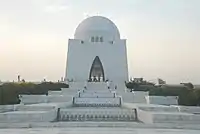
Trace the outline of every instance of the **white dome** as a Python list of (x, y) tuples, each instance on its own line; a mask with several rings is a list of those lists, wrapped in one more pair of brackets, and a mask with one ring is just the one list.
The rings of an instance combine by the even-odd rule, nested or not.
[(104, 38), (104, 40), (112, 41), (120, 39), (120, 34), (118, 29), (114, 23), (110, 20), (107, 18), (100, 16), (94, 16), (86, 19), (81, 22), (76, 29), (74, 36), (75, 39), (89, 40), (92, 38), (90, 37), (100, 36)]

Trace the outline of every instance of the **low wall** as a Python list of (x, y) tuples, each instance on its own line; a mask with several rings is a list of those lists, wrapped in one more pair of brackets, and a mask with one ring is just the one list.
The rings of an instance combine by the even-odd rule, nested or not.
[(148, 99), (149, 104), (153, 104), (166, 105), (178, 105), (178, 96), (147, 96), (146, 99)]
[(50, 122), (55, 120), (57, 115), (57, 110), (52, 110), (50, 111), (17, 111), (2, 113), (0, 113), (0, 123), (5, 123), (22, 122)]
[(18, 106), (18, 104), (16, 105), (0, 105), (0, 113), (12, 111), (15, 111), (17, 106)]
[(48, 91), (48, 95), (62, 95), (62, 91)]
[(183, 112), (196, 114), (200, 114), (200, 107), (194, 106), (178, 106), (180, 110), (180, 112)]
[(180, 113), (176, 112), (178, 113), (152, 113), (153, 119), (153, 123), (171, 123), (186, 124), (199, 124), (200, 122), (200, 115), (191, 114), (187, 113), (182, 113), (178, 112)]
[(62, 95), (69, 95), (73, 96), (78, 93), (78, 91), (82, 90), (81, 89), (77, 89), (65, 88), (61, 88)]
[(116, 108), (82, 108), (84, 109), (79, 108), (73, 109), (74, 108), (70, 109), (61, 109), (60, 111), (60, 115), (59, 120), (62, 121), (136, 121), (135, 110), (126, 109)]
[(21, 95), (21, 103), (24, 104), (32, 104), (45, 103), (49, 103), (54, 102), (52, 103), (61, 102), (67, 102), (72, 101), (72, 96), (70, 95), (48, 95), (50, 96), (42, 95)]
[(51, 95), (53, 96), (48, 96), (47, 98), (47, 102), (50, 103), (63, 102), (72, 102), (72, 96), (70, 95)]
[(138, 120), (144, 123), (148, 124), (152, 124), (153, 122), (153, 118), (151, 113), (147, 111), (142, 110), (139, 108), (139, 104), (140, 106), (141, 104), (128, 103), (124, 103), (124, 107), (128, 108), (129, 109), (135, 109), (136, 111), (136, 116), (137, 120)]
[(16, 107), (16, 111), (47, 111), (52, 110), (57, 108), (57, 106), (55, 105), (44, 105), (49, 103), (47, 103), (43, 104), (38, 104), (24, 105), (23, 104)]
[(87, 89), (96, 90), (105, 90), (106, 89), (107, 90), (108, 89), (108, 85), (111, 85), (106, 83), (106, 82), (88, 82), (87, 85)]
[(104, 97), (109, 98), (113, 98), (114, 97), (114, 93), (109, 93), (111, 92), (105, 93), (92, 93), (94, 92), (90, 93), (91, 92), (87, 93), (89, 92), (82, 93), (81, 91), (80, 96), (82, 98), (90, 98), (91, 97), (95, 98), (100, 97), (101, 98), (102, 97), (106, 98)]
[(169, 106), (156, 105), (158, 106), (139, 106), (139, 109), (146, 111), (155, 112), (179, 112), (178, 108)]
[(85, 82), (70, 82), (68, 83), (69, 85), (70, 90), (71, 89), (75, 89), (75, 90), (84, 88), (85, 84)]
[(133, 93), (133, 97), (134, 103), (142, 103), (147, 104), (146, 96), (150, 95), (149, 94), (149, 92), (138, 91), (134, 91)]
[(133, 91), (135, 92), (130, 93), (132, 92), (117, 92), (117, 96), (118, 95), (122, 96), (123, 100), (123, 102), (128, 103), (141, 103), (146, 104), (147, 102), (146, 98), (144, 97), (148, 96), (148, 92), (138, 91)]
[(20, 99), (22, 104), (31, 104), (42, 103), (46, 103), (47, 101), (47, 96), (45, 95), (20, 95)]
[(97, 105), (106, 106), (120, 106), (121, 104), (121, 99), (120, 97), (112, 98), (84, 98), (74, 97), (73, 103), (74, 105), (78, 105), (82, 106), (80, 105), (87, 106), (94, 105), (99, 106)]
[(138, 108), (136, 109), (137, 113), (137, 116), (138, 120), (144, 123), (149, 124), (153, 124), (153, 118), (152, 114), (146, 111), (142, 110)]

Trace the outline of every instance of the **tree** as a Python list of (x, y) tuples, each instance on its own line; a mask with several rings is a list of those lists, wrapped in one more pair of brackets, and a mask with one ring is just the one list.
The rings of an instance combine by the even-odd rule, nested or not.
[(188, 83), (179, 83), (182, 84), (190, 89), (194, 89), (194, 85), (190, 82)]

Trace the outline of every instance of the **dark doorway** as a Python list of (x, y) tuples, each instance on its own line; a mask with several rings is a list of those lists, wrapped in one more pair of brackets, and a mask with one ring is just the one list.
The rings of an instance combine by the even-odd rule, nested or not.
[[(104, 70), (101, 62), (99, 57), (97, 55), (93, 61), (90, 71), (89, 77), (89, 81), (105, 81)], [(95, 79), (92, 79), (93, 78)]]

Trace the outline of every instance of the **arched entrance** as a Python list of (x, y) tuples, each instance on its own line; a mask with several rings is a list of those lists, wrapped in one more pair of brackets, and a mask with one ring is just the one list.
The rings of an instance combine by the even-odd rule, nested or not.
[(99, 57), (97, 56), (96, 56), (92, 64), (90, 71), (89, 77), (89, 81), (97, 81), (95, 82), (100, 81), (105, 81), (104, 70), (101, 62)]

